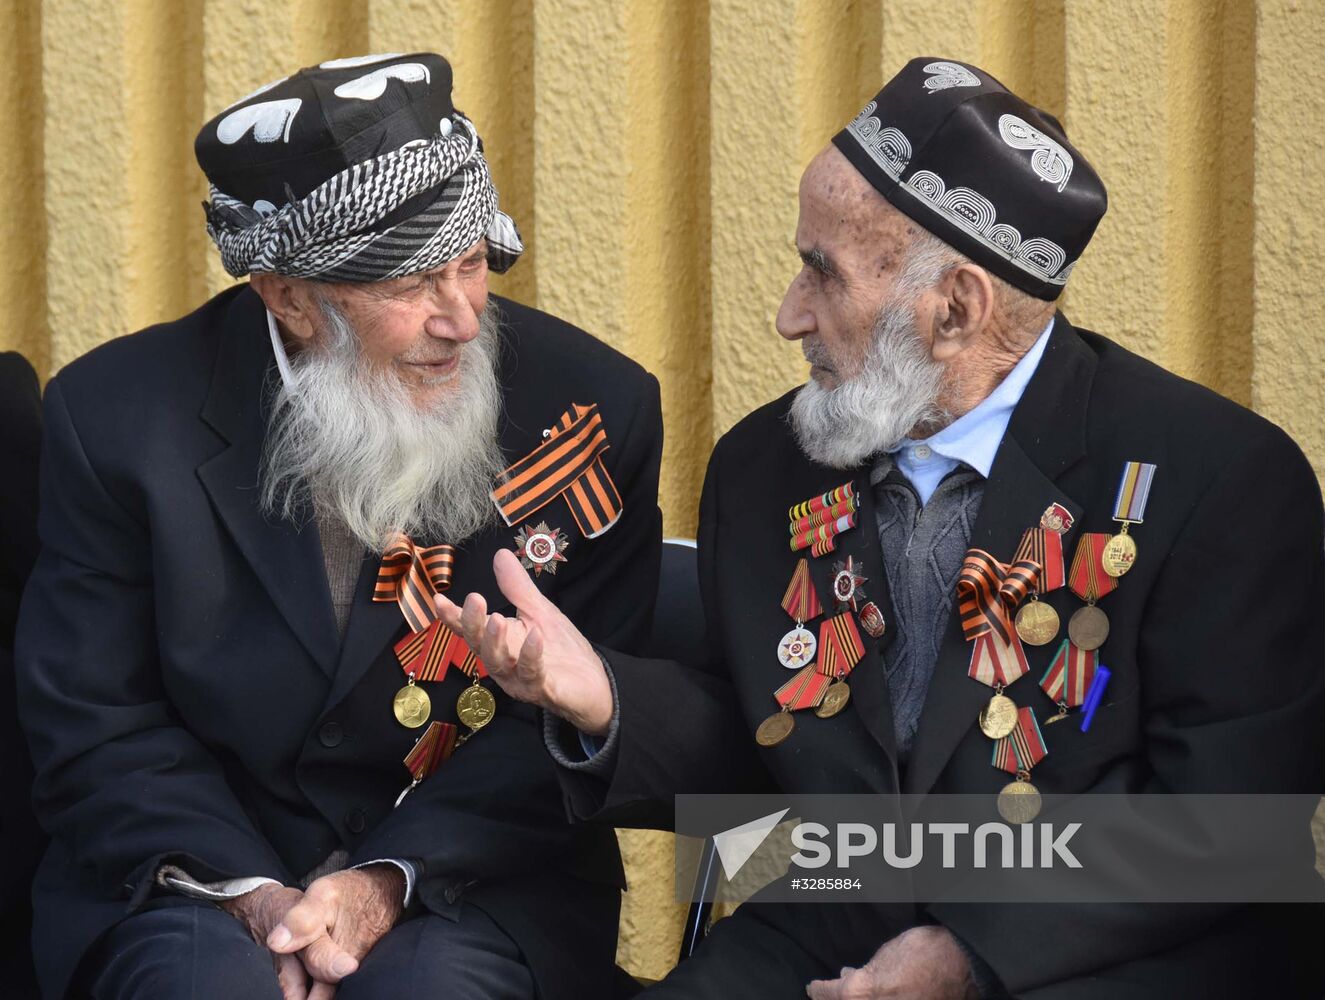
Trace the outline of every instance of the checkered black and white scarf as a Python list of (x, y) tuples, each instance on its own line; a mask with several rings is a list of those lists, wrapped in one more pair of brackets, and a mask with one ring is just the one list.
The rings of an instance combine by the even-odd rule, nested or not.
[[(463, 115), (455, 114), (431, 140), (415, 140), (394, 151), (347, 168), (307, 194), (280, 207), (250, 206), (212, 186), (206, 210), (209, 234), (219, 249), (226, 272), (239, 278), (253, 272), (270, 272), (331, 282), (365, 282), (382, 280), (430, 270), (454, 259), (483, 236), (487, 236), (489, 265), (496, 272), (508, 270), (524, 249), (513, 220), (499, 209), (497, 195), (474, 128)], [(406, 202), (438, 187), (438, 196), (421, 211), (396, 224), (382, 228), (379, 223)]]

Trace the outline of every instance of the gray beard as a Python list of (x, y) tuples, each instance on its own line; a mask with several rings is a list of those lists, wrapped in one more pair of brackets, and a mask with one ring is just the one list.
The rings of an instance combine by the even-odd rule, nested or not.
[[(916, 426), (943, 426), (949, 419), (938, 403), (945, 368), (923, 349), (910, 301), (903, 294), (882, 306), (876, 319), (867, 356), (859, 374), (829, 390), (812, 379), (797, 392), (788, 415), (799, 447), (812, 461), (834, 468), (855, 469), (872, 455), (892, 449)], [(839, 368), (820, 342), (805, 344), (806, 360)]]
[(404, 531), (419, 544), (461, 543), (496, 522), (497, 511), (488, 494), (505, 464), (497, 439), (502, 400), (497, 371), (499, 340), (496, 309), (490, 302), (480, 317), (479, 337), (462, 346), (453, 388), (425, 409), (419, 409), (395, 372), (372, 368), (363, 357), (357, 335), (341, 313), (324, 300), (325, 325), (321, 339), (290, 357), (291, 385), (278, 388), (267, 430), (261, 474), (260, 508), (269, 516), (296, 520), (311, 507), (319, 517), (334, 516), (368, 549), (379, 554), (394, 531)]

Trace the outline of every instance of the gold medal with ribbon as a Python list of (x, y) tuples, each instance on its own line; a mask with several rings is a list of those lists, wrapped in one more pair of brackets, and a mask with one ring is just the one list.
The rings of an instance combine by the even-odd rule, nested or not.
[(1104, 572), (1112, 577), (1120, 577), (1129, 571), (1135, 563), (1138, 552), (1135, 541), (1129, 532), (1131, 525), (1142, 523), (1156, 468), (1154, 464), (1130, 461), (1124, 465), (1115, 501), (1113, 519), (1122, 525), (1120, 531), (1109, 539), (1101, 554), (1101, 564)]
[(801, 557), (798, 561), (781, 603), (782, 607), (796, 624), (780, 640), (777, 653), (779, 662), (788, 669), (799, 669), (814, 660), (818, 645), (816, 636), (803, 625), (822, 614), (822, 609), (811, 578), (807, 560)]
[(1062, 536), (1056, 531), (1040, 526), (1026, 531), (1014, 557), (1014, 563), (1021, 561), (1035, 562), (1040, 568), (1027, 602), (1022, 605), (1015, 618), (1016, 630), (1022, 641), (1034, 646), (1046, 645), (1056, 636), (1060, 627), (1060, 618), (1052, 606), (1039, 600), (1040, 596), (1061, 588), (1065, 582)]
[(1000, 790), (997, 802), (998, 811), (1009, 823), (1020, 824), (1033, 820), (1042, 807), (1040, 792), (1029, 780), (1032, 768), (1047, 756), (1047, 748), (1031, 707), (1022, 707), (1017, 711), (1013, 727), (1007, 736), (998, 740), (994, 745), (991, 762), (993, 766), (1015, 775), (1015, 780)]
[(849, 702), (850, 689), (844, 680), (864, 655), (864, 646), (853, 615), (849, 612), (843, 612), (823, 622), (820, 626), (818, 671), (833, 681), (824, 693), (821, 701), (815, 707), (815, 714), (821, 718), (829, 718), (841, 712)]
[(1029, 670), (1021, 640), (1011, 622), (1011, 614), (1034, 587), (1040, 566), (1031, 559), (1014, 560), (1011, 564), (1004, 564), (982, 549), (970, 549), (964, 559), (957, 583), (957, 594), (964, 636), (973, 646), (968, 676), (994, 689), (990, 701), (979, 713), (978, 723), (983, 733), (993, 739), (1005, 738), (1015, 725), (1017, 706), (1001, 692)]
[(1096, 650), (1083, 650), (1072, 643), (1070, 639), (1064, 639), (1040, 681), (1040, 687), (1059, 707), (1059, 712), (1047, 720), (1046, 724), (1057, 722), (1067, 717), (1069, 710), (1080, 707), (1084, 702), (1095, 676), (1098, 663)]
[(1072, 643), (1080, 649), (1088, 651), (1098, 650), (1106, 641), (1110, 628), (1108, 617), (1097, 605), (1098, 600), (1114, 591), (1118, 585), (1118, 579), (1106, 573), (1103, 566), (1104, 551), (1110, 540), (1108, 535), (1101, 533), (1084, 533), (1079, 539), (1069, 572), (1068, 585), (1074, 594), (1086, 602), (1086, 606), (1075, 612), (1069, 621), (1068, 634)]

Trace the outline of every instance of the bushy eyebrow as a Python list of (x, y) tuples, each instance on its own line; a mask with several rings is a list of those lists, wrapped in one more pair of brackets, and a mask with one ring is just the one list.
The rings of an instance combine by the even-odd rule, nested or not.
[(809, 250), (798, 250), (799, 255), (804, 265), (826, 276), (835, 277), (838, 273), (834, 261), (821, 249), (817, 247)]

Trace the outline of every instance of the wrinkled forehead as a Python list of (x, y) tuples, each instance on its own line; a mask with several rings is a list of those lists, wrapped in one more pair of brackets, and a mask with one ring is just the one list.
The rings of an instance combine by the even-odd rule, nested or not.
[(836, 147), (830, 145), (813, 159), (802, 176), (800, 187), (800, 211), (797, 230), (797, 245), (802, 252), (816, 248), (871, 255), (895, 253), (908, 245), (919, 228), (912, 220), (894, 207), (871, 185)]

